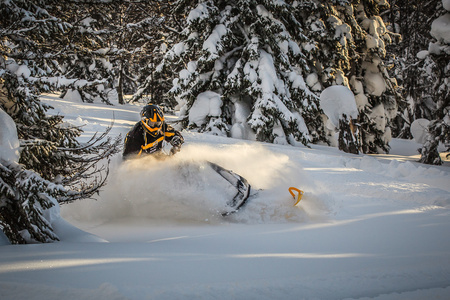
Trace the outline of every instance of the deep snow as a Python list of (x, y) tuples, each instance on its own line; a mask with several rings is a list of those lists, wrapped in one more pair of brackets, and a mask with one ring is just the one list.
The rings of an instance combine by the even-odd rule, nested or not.
[[(0, 246), (0, 299), (297, 299), (450, 299), (450, 176), (449, 161), (440, 167), (418, 164), (417, 145), (414, 141), (393, 140), (391, 155), (349, 155), (330, 147), (314, 145), (310, 148), (268, 144), (183, 132), (186, 142), (181, 152), (171, 159), (159, 162), (149, 158), (123, 163), (119, 155), (112, 160), (110, 180), (97, 201), (85, 200), (61, 206), (61, 215), (65, 219), (55, 220), (54, 226), (62, 241), (50, 244)], [(72, 124), (85, 125), (85, 134), (80, 140), (88, 139), (95, 131), (103, 131), (114, 116), (115, 122), (112, 134), (125, 134), (138, 119), (139, 105), (111, 106), (63, 100), (49, 94), (42, 99), (52, 105)], [(213, 161), (246, 177), (253, 187), (253, 197), (240, 212), (225, 218), (219, 217), (211, 205), (221, 197), (220, 188), (198, 169), (186, 167), (186, 163), (205, 161)], [(305, 190), (305, 195), (296, 208), (288, 190), (290, 185)]]

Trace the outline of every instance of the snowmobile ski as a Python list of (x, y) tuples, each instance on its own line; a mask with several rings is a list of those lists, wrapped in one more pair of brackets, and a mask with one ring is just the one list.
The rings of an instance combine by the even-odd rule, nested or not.
[(236, 188), (237, 192), (231, 200), (227, 202), (227, 209), (220, 214), (223, 216), (227, 216), (238, 211), (246, 202), (249, 198), (251, 187), (247, 180), (241, 176), (214, 163), (208, 162), (212, 169), (215, 171), (233, 186)]

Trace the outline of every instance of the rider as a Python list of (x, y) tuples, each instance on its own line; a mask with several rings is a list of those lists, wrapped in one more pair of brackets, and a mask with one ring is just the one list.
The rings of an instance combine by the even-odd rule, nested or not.
[(124, 146), (123, 157), (127, 158), (134, 154), (138, 156), (144, 153), (147, 154), (153, 154), (161, 152), (164, 141), (168, 142), (173, 147), (170, 151), (172, 155), (180, 150), (181, 146), (184, 142), (182, 135), (171, 126), (164, 121), (164, 116), (162, 110), (156, 105), (149, 104), (144, 107), (143, 108), (140, 113), (141, 120), (127, 133)]

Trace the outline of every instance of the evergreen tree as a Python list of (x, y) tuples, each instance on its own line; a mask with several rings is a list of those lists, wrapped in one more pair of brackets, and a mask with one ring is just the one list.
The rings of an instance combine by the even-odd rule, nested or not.
[[(63, 202), (90, 197), (104, 185), (108, 172), (107, 166), (96, 167), (97, 163), (117, 152), (120, 140), (105, 139), (106, 133), (85, 144), (79, 144), (76, 138), (82, 133), (81, 128), (64, 125), (62, 116), (49, 116), (45, 114), (49, 107), (39, 101), (39, 96), (42, 91), (48, 91), (56, 86), (53, 82), (68, 80), (63, 77), (55, 77), (61, 70), (61, 65), (57, 62), (61, 49), (59, 45), (70, 25), (60, 19), (49, 14), (50, 8), (58, 7), (57, 1), (33, 1), (13, 0), (0, 2), (0, 88), (1, 92), (0, 107), (15, 121), (21, 149), (19, 163), (22, 165), (2, 165), (1, 178), (6, 185), (1, 186), (2, 194), (11, 205), (2, 209), (2, 228), (14, 243), (27, 241), (23, 235), (29, 234), (32, 240), (43, 242), (56, 239), (49, 226), (42, 219), (43, 210), (55, 204), (52, 199)], [(23, 239), (18, 238), (20, 234)]]
[[(112, 1), (109, 5), (108, 9), (102, 11), (103, 19), (107, 20), (105, 29), (108, 34), (108, 46), (110, 50), (107, 54), (113, 65), (114, 73), (117, 80), (115, 87), (117, 91), (119, 103), (124, 104), (123, 94), (144, 93), (142, 89), (137, 90), (139, 86), (146, 77), (147, 69), (147, 65), (155, 66), (152, 63), (154, 59), (154, 49), (159, 42), (160, 37), (161, 24), (164, 18), (161, 15), (165, 6), (165, 1), (157, 0), (152, 1)], [(97, 5), (100, 9), (103, 5)]]
[(421, 69), (420, 77), (429, 84), (428, 90), (431, 96), (433, 103), (433, 107), (429, 125), (427, 129), (427, 136), (426, 141), (420, 151), (421, 155), (420, 162), (428, 164), (433, 164), (440, 165), (442, 162), (438, 150), (439, 143), (446, 145), (448, 152), (450, 149), (450, 54), (450, 3), (444, 1), (437, 3), (436, 10), (440, 16), (432, 22), (431, 29), (431, 34), (433, 39), (429, 44), (428, 49), (419, 53), (419, 57), (423, 59), (423, 65)]
[[(377, 153), (389, 151), (389, 143), (391, 136), (390, 123), (396, 116), (399, 98), (395, 81), (389, 77), (384, 61), (386, 54), (385, 45), (391, 41), (391, 35), (379, 15), (381, 7), (376, 1), (363, 1), (335, 0), (333, 1), (302, 1), (297, 7), (297, 12), (307, 28), (306, 32), (311, 41), (308, 46), (309, 52), (308, 58), (313, 62), (312, 72), (307, 76), (307, 83), (312, 90), (319, 91), (331, 85), (345, 85), (353, 91), (359, 111), (359, 116), (354, 125), (359, 127), (361, 145), (353, 145), (361, 148), (363, 153)], [(345, 126), (348, 130), (351, 126)]]
[(53, 231), (52, 225), (44, 216), (44, 210), (48, 210), (55, 205), (55, 198), (68, 192), (62, 188), (63, 187), (40, 177), (37, 173), (25, 169), (17, 163), (6, 164), (0, 160), (0, 227), (11, 243), (44, 242), (48, 242), (60, 239)]
[(71, 25), (70, 29), (67, 33), (67, 45), (60, 57), (63, 72), (68, 76), (82, 79), (69, 86), (69, 91), (77, 91), (83, 101), (92, 102), (97, 98), (109, 104), (108, 94), (116, 90), (119, 104), (124, 104), (124, 94), (136, 94), (132, 101), (137, 101), (147, 93), (158, 93), (156, 84), (153, 78), (150, 85), (142, 86), (148, 74), (153, 72), (159, 53), (158, 49), (162, 40), (162, 24), (165, 20), (164, 14), (170, 2), (160, 0), (146, 1), (133, 1), (113, 0), (109, 1), (95, 0), (88, 0), (83, 2), (71, 1), (65, 3), (65, 11), (71, 12), (75, 9), (79, 12), (75, 14), (57, 11), (63, 20)]
[(182, 39), (166, 54), (161, 69), (179, 70), (179, 75), (171, 91), (182, 105), (181, 114), (183, 127), (220, 135), (251, 139), (276, 143), (304, 144), (326, 139), (318, 105), (318, 97), (311, 92), (305, 83), (304, 76), (310, 71), (301, 46), (307, 39), (300, 23), (291, 12), (292, 5), (284, 2), (247, 0), (225, 1), (216, 0), (194, 2), (182, 1), (177, 4), (193, 8), (188, 12), (186, 29), (182, 32)]
[(144, 98), (149, 102), (159, 105), (164, 108), (171, 109), (175, 107), (176, 103), (175, 99), (168, 94), (176, 73), (174, 70), (161, 70), (158, 66), (163, 59), (164, 55), (173, 44), (174, 37), (176, 38), (183, 29), (183, 18), (177, 19), (174, 12), (177, 8), (172, 2), (166, 1), (154, 1), (155, 3), (151, 5), (151, 16), (153, 16), (152, 25), (146, 33), (149, 38), (149, 42), (147, 47), (148, 53), (145, 60), (143, 58), (140, 64), (139, 74), (139, 85), (131, 100), (134, 102)]
[[(95, 0), (88, 0), (83, 2), (73, 1), (68, 1), (56, 6), (52, 5), (48, 5), (48, 9), (52, 14), (63, 22), (69, 25), (63, 36), (59, 37), (52, 36), (52, 38), (60, 39), (60, 50), (57, 60), (60, 65), (60, 74), (68, 78), (74, 78), (75, 80), (69, 84), (58, 88), (60, 89), (64, 88), (63, 92), (60, 97), (64, 98), (68, 92), (73, 98), (73, 93), (76, 93), (82, 101), (93, 103), (96, 99), (111, 105), (108, 94), (114, 89), (114, 80), (117, 72), (113, 64), (110, 59), (111, 53), (115, 51), (109, 43), (111, 34), (109, 29), (112, 22), (111, 11), (115, 11), (112, 6), (112, 2), (107, 2)], [(77, 10), (76, 14), (72, 13)]]
[(408, 100), (403, 105), (399, 105), (400, 112), (395, 121), (396, 126), (394, 127), (393, 136), (400, 138), (412, 138), (410, 127), (414, 120), (423, 118), (431, 120), (434, 104), (431, 93), (429, 91), (430, 83), (423, 77), (419, 75), (424, 66), (424, 61), (418, 58), (417, 54), (422, 50), (427, 49), (431, 38), (430, 31), (432, 21), (438, 16), (436, 10), (437, 4), (440, 0), (427, 1), (415, 0), (390, 0), (390, 8), (384, 16), (384, 20), (389, 23), (388, 28), (393, 32), (401, 37), (401, 39), (397, 39), (395, 43), (388, 45), (387, 49), (390, 54), (390, 75), (396, 79), (401, 87), (402, 98)]

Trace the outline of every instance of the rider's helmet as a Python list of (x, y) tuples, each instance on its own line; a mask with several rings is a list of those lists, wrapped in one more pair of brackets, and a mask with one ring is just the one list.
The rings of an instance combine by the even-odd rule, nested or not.
[(155, 105), (150, 104), (143, 107), (140, 114), (142, 126), (150, 135), (155, 137), (161, 129), (163, 125), (164, 121), (164, 116), (162, 111), (159, 107)]

